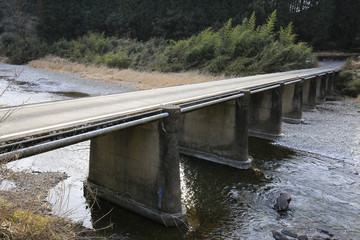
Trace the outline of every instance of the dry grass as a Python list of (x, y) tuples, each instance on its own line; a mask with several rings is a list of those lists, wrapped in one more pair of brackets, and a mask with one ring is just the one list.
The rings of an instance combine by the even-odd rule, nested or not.
[(338, 51), (318, 51), (320, 52), (315, 52), (315, 55), (318, 57), (325, 57), (332, 56), (337, 57), (335, 56), (342, 57), (347, 57), (356, 56), (359, 54), (357, 53), (349, 53)]
[(0, 239), (81, 239), (86, 232), (80, 224), (74, 223), (64, 217), (61, 217), (51, 214), (51, 206), (46, 200), (49, 189), (53, 187), (60, 181), (67, 177), (62, 173), (39, 173), (15, 172), (0, 166), (0, 171), (1, 175), (0, 179), (0, 183), (5, 179), (15, 183), (15, 187), (5, 190), (0, 188)]
[(0, 238), (3, 239), (76, 239), (77, 234), (72, 224), (71, 224), (63, 218), (57, 217), (45, 217), (29, 212), (15, 209), (10, 205), (5, 205), (4, 203), (0, 203), (1, 211), (0, 209), (1, 215)]
[(354, 60), (351, 62), (351, 66), (355, 72), (356, 71), (359, 72), (360, 70), (360, 57), (358, 57), (358, 58)]
[(77, 74), (84, 78), (105, 81), (118, 84), (130, 85), (141, 90), (164, 87), (181, 85), (204, 82), (213, 81), (226, 78), (224, 76), (218, 76), (206, 75), (195, 72), (171, 73), (149, 72), (141, 72), (128, 69), (122, 70), (110, 68), (103, 66), (86, 65), (78, 63), (71, 62), (65, 59), (49, 56), (42, 59), (29, 62), (28, 66), (49, 70)]
[(0, 62), (7, 63), (9, 63), (9, 59), (7, 57), (1, 56), (0, 57)]
[(354, 99), (354, 103), (360, 103), (360, 94), (358, 97)]

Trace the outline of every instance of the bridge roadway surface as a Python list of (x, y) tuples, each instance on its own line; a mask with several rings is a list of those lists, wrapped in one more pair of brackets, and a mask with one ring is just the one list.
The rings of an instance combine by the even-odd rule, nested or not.
[(0, 126), (0, 143), (32, 136), (39, 134), (44, 134), (65, 129), (78, 127), (109, 119), (120, 118), (137, 114), (153, 110), (160, 110), (164, 105), (173, 104), (178, 105), (206, 98), (224, 94), (233, 93), (245, 90), (259, 89), (280, 83), (295, 80), (301, 78), (310, 78), (321, 74), (339, 70), (344, 62), (326, 62), (322, 67), (318, 68), (307, 69), (276, 73), (259, 75), (230, 79), (194, 84), (140, 91), (101, 96), (35, 104), (24, 105), (16, 107), (0, 109), (0, 119), (7, 114), (10, 114)]

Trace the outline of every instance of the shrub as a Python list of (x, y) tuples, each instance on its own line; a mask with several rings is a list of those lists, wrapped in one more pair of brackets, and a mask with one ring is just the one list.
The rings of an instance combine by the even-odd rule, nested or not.
[(146, 70), (156, 70), (156, 67), (164, 62), (164, 51), (167, 45), (167, 43), (164, 39), (153, 38), (145, 42), (141, 42), (133, 39), (120, 39), (116, 40), (117, 46), (121, 46), (122, 50), (128, 55), (129, 59), (131, 59), (131, 63), (130, 67), (135, 69)]
[(104, 57), (105, 64), (109, 67), (113, 68), (117, 68), (121, 69), (129, 67), (130, 63), (131, 63), (130, 60), (123, 51), (119, 50), (115, 53), (111, 52), (107, 53)]
[(19, 38), (17, 38), (11, 42), (7, 44), (2, 44), (1, 47), (1, 52), (7, 57), (8, 57), (10, 63), (15, 64), (23, 64), (35, 59), (45, 56), (48, 51), (48, 46), (47, 44), (43, 42), (39, 42), (35, 40), (29, 39)]
[(347, 95), (353, 97), (357, 97), (360, 93), (360, 66), (359, 61), (355, 61), (352, 59), (348, 59), (346, 64), (343, 70), (340, 72), (338, 81), (335, 82), (335, 89), (341, 93), (342, 94)]
[(357, 97), (360, 93), (360, 78), (357, 77), (357, 78), (352, 81), (348, 84), (346, 89), (344, 89), (343, 93), (352, 97)]
[(252, 75), (260, 73), (260, 71), (257, 67), (256, 62), (257, 61), (253, 58), (239, 57), (229, 63), (225, 71), (226, 76), (227, 75), (234, 76), (243, 76)]
[(167, 47), (164, 53), (165, 59), (158, 69), (165, 70), (171, 70), (175, 65), (177, 70), (185, 70), (198, 69), (215, 74), (224, 73), (234, 75), (246, 75), (258, 73), (264, 73), (290, 70), (300, 68), (312, 67), (316, 65), (316, 59), (311, 49), (304, 43), (295, 43), (296, 35), (293, 33), (292, 22), (285, 28), (280, 28), (279, 34), (275, 33), (276, 11), (274, 11), (268, 18), (267, 22), (263, 25), (256, 27), (256, 21), (254, 12), (249, 19), (244, 19), (242, 24), (233, 27), (231, 23), (231, 19), (219, 30), (215, 32), (210, 28), (186, 40), (174, 41)]
[(142, 70), (156, 70), (166, 72), (175, 72), (193, 70), (198, 70), (215, 74), (246, 75), (290, 70), (294, 69), (312, 67), (316, 65), (316, 59), (311, 49), (304, 43), (295, 43), (296, 36), (293, 32), (292, 22), (285, 28), (280, 28), (279, 32), (275, 32), (276, 10), (268, 18), (267, 22), (260, 26), (256, 26), (255, 12), (249, 19), (245, 18), (241, 24), (233, 27), (231, 19), (226, 22), (222, 28), (217, 31), (209, 28), (187, 39), (177, 41), (158, 39), (151, 39), (146, 42), (141, 42), (131, 39), (122, 39), (108, 38), (101, 34), (89, 33), (82, 37), (69, 42), (62, 40), (52, 45), (53, 54), (63, 57), (68, 57), (73, 61), (100, 65), (104, 64), (110, 67), (124, 68), (129, 67)]
[(61, 57), (68, 58), (72, 61), (75, 61), (84, 63), (101, 64), (105, 64), (103, 60), (103, 56), (108, 53), (114, 50), (113, 39), (107, 38), (102, 34), (89, 33), (81, 37), (76, 40), (68, 41), (64, 39), (60, 40), (56, 42), (51, 45), (50, 50), (51, 54)]
[(74, 42), (72, 41), (67, 41), (66, 39), (62, 39), (57, 42), (53, 43), (50, 47), (50, 53), (53, 55), (64, 58), (69, 58), (72, 56), (74, 49)]
[(230, 57), (222, 55), (220, 56), (219, 56), (210, 62), (207, 68), (205, 69), (209, 72), (213, 74), (219, 74), (223, 72), (226, 68), (230, 59)]

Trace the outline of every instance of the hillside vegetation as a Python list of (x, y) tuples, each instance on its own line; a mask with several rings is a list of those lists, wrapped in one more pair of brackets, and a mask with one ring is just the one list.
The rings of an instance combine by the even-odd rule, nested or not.
[(198, 70), (203, 73), (208, 73), (217, 75), (222, 74), (234, 76), (240, 76), (289, 70), (316, 66), (316, 60), (311, 48), (302, 42), (296, 43), (292, 23), (284, 28), (280, 27), (280, 31), (275, 31), (276, 10), (269, 17), (265, 24), (257, 26), (254, 12), (249, 19), (245, 18), (241, 24), (233, 26), (231, 18), (222, 28), (216, 31), (211, 28), (206, 29), (200, 33), (180, 41), (157, 39), (153, 39), (143, 42), (131, 39), (118, 39), (114, 37), (107, 37), (103, 34), (90, 33), (71, 41), (63, 39), (52, 44), (39, 44), (34, 42), (23, 52), (22, 41), (2, 47), (5, 53), (13, 63), (22, 63), (50, 54), (77, 62), (96, 65), (105, 65), (111, 68), (130, 68), (145, 71), (178, 72), (193, 70)]
[(25, 35), (52, 43), (61, 39), (73, 40), (84, 35), (88, 32), (105, 33), (107, 37), (130, 38), (145, 41), (154, 38), (181, 40), (188, 38), (210, 27), (218, 31), (228, 19), (232, 18), (234, 25), (241, 24), (245, 17), (250, 18), (253, 11), (257, 13), (257, 24), (262, 25), (267, 21), (267, 17), (276, 9), (278, 13), (278, 22), (276, 27), (285, 26), (290, 22), (294, 22), (294, 28), (301, 41), (307, 42), (317, 50), (327, 50), (360, 51), (360, 1), (356, 0), (243, 0), (211, 0), (198, 0), (194, 1), (184, 0), (79, 0), (12, 0), (10, 1), (0, 1), (0, 41), (7, 42), (22, 39)]

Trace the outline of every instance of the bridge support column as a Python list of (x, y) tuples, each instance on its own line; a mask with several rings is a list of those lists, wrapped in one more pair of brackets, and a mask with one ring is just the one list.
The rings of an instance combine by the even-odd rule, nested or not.
[(335, 72), (331, 73), (330, 73), (327, 80), (327, 85), (326, 96), (331, 97), (333, 97), (334, 89), (334, 88)]
[(283, 84), (279, 87), (269, 90), (252, 94), (250, 103), (249, 126), (249, 134), (253, 136), (264, 137), (277, 137), (281, 136), (282, 112), (282, 102)]
[(90, 163), (88, 180), (86, 186), (88, 192), (94, 193), (98, 196), (136, 213), (166, 226), (177, 226), (187, 220), (182, 210), (180, 184), (179, 161), (179, 155), (177, 137), (178, 126), (180, 122), (180, 109), (176, 107), (171, 107), (166, 109), (170, 116), (159, 121), (120, 130), (104, 136), (91, 140), (90, 155)]
[(298, 124), (302, 122), (302, 105), (303, 99), (302, 101), (303, 95), (303, 80), (301, 81), (296, 83), (290, 84), (284, 86), (284, 91), (282, 97), (282, 118), (284, 122), (293, 123), (294, 123)]
[(319, 104), (323, 103), (325, 100), (326, 92), (327, 86), (326, 88), (327, 82), (327, 80), (328, 76), (326, 75), (319, 77), (317, 81), (317, 86), (316, 99), (316, 103)]
[(303, 93), (303, 109), (308, 110), (314, 110), (316, 107), (316, 101), (317, 83), (317, 77), (306, 80), (304, 80)]
[(181, 153), (191, 156), (240, 169), (247, 169), (251, 167), (251, 161), (248, 156), (248, 111), (250, 95), (249, 92), (245, 92), (245, 96), (238, 99), (214, 105), (191, 112), (187, 113), (182, 116), (182, 129), (179, 136), (180, 148)]

